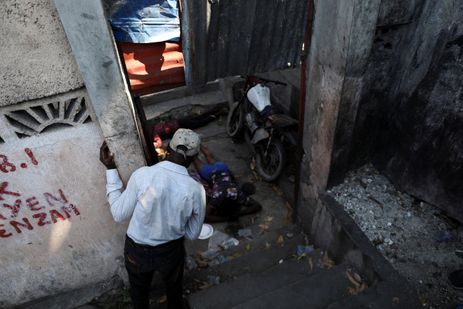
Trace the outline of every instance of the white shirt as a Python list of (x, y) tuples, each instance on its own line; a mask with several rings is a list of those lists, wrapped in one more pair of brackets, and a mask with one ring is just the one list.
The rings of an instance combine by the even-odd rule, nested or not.
[(190, 239), (195, 239), (199, 236), (204, 219), (206, 204), (206, 196), (203, 186), (190, 177), (185, 167), (168, 161), (163, 161), (153, 166), (140, 168), (133, 173), (129, 180), (125, 191), (121, 194), (122, 182), (116, 169), (111, 169), (106, 172), (107, 179), (106, 194), (112, 215), (116, 222), (121, 222), (131, 217), (127, 234), (136, 243), (154, 246), (185, 236)]

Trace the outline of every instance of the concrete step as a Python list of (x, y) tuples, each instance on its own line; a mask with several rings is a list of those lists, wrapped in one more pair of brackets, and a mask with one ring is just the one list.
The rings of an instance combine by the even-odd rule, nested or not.
[(324, 308), (330, 304), (348, 296), (347, 292), (349, 282), (345, 274), (346, 268), (343, 264), (329, 269), (320, 269), (314, 272), (310, 270), (307, 260), (289, 259), (257, 274), (249, 273), (240, 277), (235, 280), (224, 283), (194, 294), (190, 296), (190, 304), (192, 308), (264, 308), (268, 309), (275, 308)]
[[(259, 273), (279, 263), (279, 261), (288, 259), (292, 257), (296, 254), (297, 246), (306, 244), (305, 236), (296, 226), (292, 225), (284, 228), (269, 231), (262, 235), (253, 234), (257, 237), (249, 240), (241, 238), (238, 246), (229, 249), (219, 253), (225, 257), (232, 257), (228, 261), (218, 264), (210, 263), (210, 266), (203, 268), (198, 268), (187, 272), (185, 275), (186, 286), (191, 288), (191, 280), (207, 282), (209, 276), (219, 277), (221, 283), (226, 282), (242, 275), (252, 273)], [(291, 235), (290, 239), (287, 235)]]

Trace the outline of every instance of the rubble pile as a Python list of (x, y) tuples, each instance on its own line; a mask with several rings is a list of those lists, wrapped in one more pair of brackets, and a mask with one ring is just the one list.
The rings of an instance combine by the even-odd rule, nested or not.
[(448, 283), (447, 274), (454, 270), (463, 268), (463, 259), (455, 255), (455, 250), (462, 249), (463, 230), (457, 222), (447, 216), (437, 208), (404, 193), (400, 192), (382, 175), (371, 165), (367, 165), (348, 174), (343, 183), (332, 188), (328, 191), (347, 211), (370, 240), (400, 274), (404, 276), (415, 287), (424, 306), (428, 308), (442, 308), (463, 303), (463, 293), (456, 290)]

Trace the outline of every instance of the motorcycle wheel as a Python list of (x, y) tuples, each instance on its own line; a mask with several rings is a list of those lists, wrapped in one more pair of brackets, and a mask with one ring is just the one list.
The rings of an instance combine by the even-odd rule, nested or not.
[(280, 175), (285, 165), (286, 159), (286, 154), (282, 143), (278, 140), (272, 140), (268, 146), (267, 154), (265, 156), (265, 150), (263, 147), (259, 147), (256, 152), (256, 167), (257, 173), (261, 176), (264, 181), (270, 182), (275, 181)]
[(244, 122), (244, 113), (240, 103), (238, 106), (237, 101), (231, 109), (230, 110), (227, 119), (227, 123), (226, 127), (228, 135), (233, 138), (241, 136), (242, 134)]

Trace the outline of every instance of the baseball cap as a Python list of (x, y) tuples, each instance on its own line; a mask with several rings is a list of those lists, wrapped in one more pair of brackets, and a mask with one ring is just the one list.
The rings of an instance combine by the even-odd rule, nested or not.
[(176, 131), (169, 144), (169, 145), (172, 150), (185, 156), (193, 156), (198, 154), (200, 149), (200, 138), (198, 134), (193, 131), (189, 129), (180, 128)]

